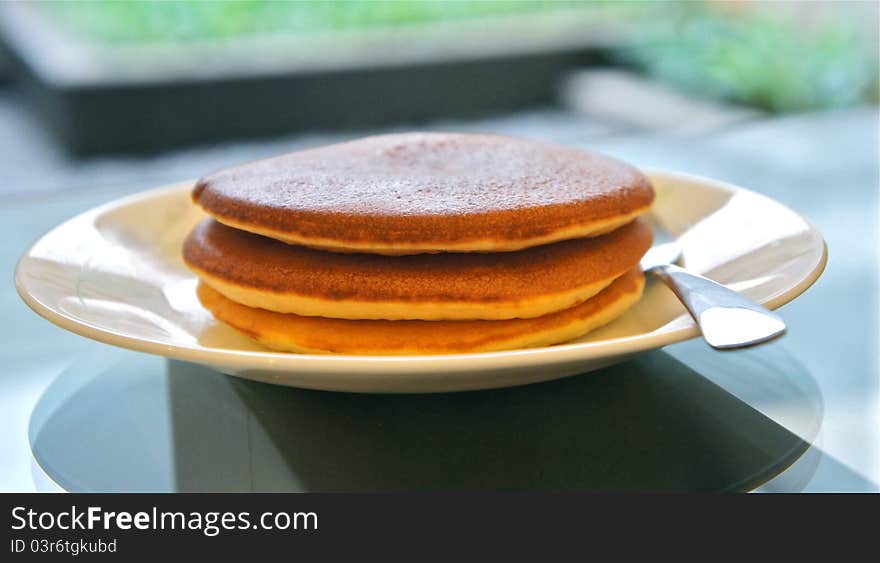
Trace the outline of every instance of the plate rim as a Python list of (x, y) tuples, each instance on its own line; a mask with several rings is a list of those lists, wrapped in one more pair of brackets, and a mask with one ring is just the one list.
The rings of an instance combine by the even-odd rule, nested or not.
[[(214, 349), (196, 345), (169, 344), (154, 340), (122, 334), (72, 317), (43, 302), (28, 291), (23, 272), (24, 262), (47, 236), (74, 223), (88, 221), (108, 211), (165, 194), (191, 188), (195, 181), (184, 181), (142, 191), (115, 199), (85, 211), (51, 228), (31, 244), (20, 256), (15, 268), (14, 281), (19, 296), (33, 311), (53, 324), (80, 336), (122, 348), (210, 366), (222, 366), (234, 369), (261, 369), (276, 372), (287, 372), (304, 369), (312, 372), (360, 374), (381, 374), (387, 377), (423, 372), (434, 372), (440, 369), (447, 373), (473, 372), (482, 369), (508, 369), (536, 365), (556, 365), (616, 357), (655, 349), (696, 337), (700, 333), (695, 324), (653, 334), (640, 334), (593, 342), (567, 343), (541, 347), (471, 353), (395, 356), (309, 354), (254, 350)], [(821, 243), (821, 254), (807, 275), (792, 287), (778, 296), (761, 302), (768, 308), (776, 309), (794, 300), (810, 288), (821, 276), (827, 266), (828, 254), (827, 243), (821, 233), (809, 220), (780, 201), (746, 188), (704, 176), (652, 167), (639, 167), (649, 178), (700, 184), (731, 193), (744, 192), (780, 206), (800, 218)]]

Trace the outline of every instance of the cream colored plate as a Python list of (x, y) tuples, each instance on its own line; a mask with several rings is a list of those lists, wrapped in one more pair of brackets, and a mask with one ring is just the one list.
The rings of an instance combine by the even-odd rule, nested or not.
[[(549, 347), (487, 353), (438, 356), (381, 357), (286, 354), (268, 351), (216, 321), (200, 305), (195, 297), (196, 278), (181, 264), (180, 247), (185, 235), (204, 215), (189, 202), (189, 183), (144, 192), (91, 210), (55, 228), (31, 247), (19, 261), (15, 278), (19, 293), (32, 309), (57, 325), (84, 336), (118, 346), (202, 364), (239, 377), (298, 387), (359, 392), (431, 392), (501, 387), (541, 381), (586, 372), (614, 363), (632, 354), (698, 336), (696, 328), (674, 296), (663, 285), (650, 280), (644, 298), (621, 319), (575, 342)], [(657, 219), (680, 238), (687, 267), (740, 291), (771, 308), (777, 308), (803, 293), (820, 276), (828, 256), (822, 236), (800, 216), (773, 200), (750, 191), (716, 181), (676, 173), (650, 171), (658, 193), (654, 211)]]

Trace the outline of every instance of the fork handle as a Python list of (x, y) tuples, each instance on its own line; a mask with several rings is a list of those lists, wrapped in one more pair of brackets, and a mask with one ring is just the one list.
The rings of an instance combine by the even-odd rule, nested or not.
[(786, 329), (785, 323), (778, 315), (744, 296), (718, 283), (673, 264), (666, 264), (650, 268), (649, 272), (657, 275), (676, 295), (701, 329), (704, 338), (713, 348), (728, 349), (745, 347), (767, 341), (783, 334)]

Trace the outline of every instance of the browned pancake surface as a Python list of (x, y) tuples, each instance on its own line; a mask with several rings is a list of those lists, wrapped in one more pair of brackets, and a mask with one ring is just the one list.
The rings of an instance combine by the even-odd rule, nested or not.
[(426, 254), (399, 256), (331, 253), (283, 243), (269, 238), (230, 228), (212, 219), (206, 219), (195, 228), (183, 243), (184, 261), (201, 275), (205, 274), (229, 284), (271, 292), (332, 300), (354, 300), (362, 302), (467, 303), (526, 302), (533, 298), (561, 293), (617, 277), (636, 265), (652, 243), (651, 229), (639, 219), (602, 237), (565, 241), (514, 252), (491, 254)]
[(647, 209), (655, 196), (649, 181), (637, 169), (601, 154), (528, 140), (496, 136), (443, 133), (410, 133), (374, 137), (293, 153), (222, 170), (199, 179), (192, 198), (209, 213), (228, 224), (287, 240), (343, 248), (348, 244), (369, 252), (371, 246), (392, 251), (396, 245), (437, 250), (471, 240), (489, 240), (489, 244), (538, 239), (558, 233), (572, 233), (573, 228), (626, 216)]
[(202, 304), (219, 320), (269, 347), (284, 351), (362, 354), (441, 354), (495, 350), (544, 345), (567, 341), (608, 323), (622, 314), (639, 299), (644, 285), (644, 276), (638, 268), (624, 274), (596, 296), (574, 307), (538, 318), (491, 321), (425, 321), (345, 320), (277, 313), (245, 306), (228, 299), (202, 282), (198, 288), (198, 296)]

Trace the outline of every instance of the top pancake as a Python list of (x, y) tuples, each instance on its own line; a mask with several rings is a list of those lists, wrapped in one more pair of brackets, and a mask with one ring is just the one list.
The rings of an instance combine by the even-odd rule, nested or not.
[(511, 251), (562, 240), (604, 234), (624, 225), (649, 208), (655, 194), (647, 178), (631, 166), (600, 154), (528, 140), (496, 136), (443, 133), (412, 133), (378, 136), (279, 156), (215, 172), (198, 180), (192, 199), (214, 218), (230, 226), (287, 242), (333, 251), (390, 254), (410, 254), (432, 252), (488, 252)]

